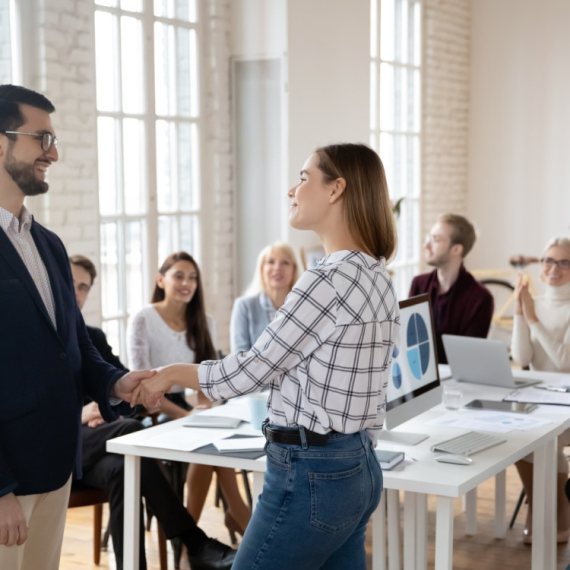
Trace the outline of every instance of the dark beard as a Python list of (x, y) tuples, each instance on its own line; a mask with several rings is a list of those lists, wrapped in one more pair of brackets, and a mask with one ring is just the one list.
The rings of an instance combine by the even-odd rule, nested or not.
[(18, 186), (25, 196), (36, 196), (48, 192), (49, 186), (46, 182), (36, 179), (35, 172), (35, 168), (33, 164), (28, 164), (22, 161), (18, 161), (14, 159), (13, 154), (9, 147), (4, 165), (4, 168)]

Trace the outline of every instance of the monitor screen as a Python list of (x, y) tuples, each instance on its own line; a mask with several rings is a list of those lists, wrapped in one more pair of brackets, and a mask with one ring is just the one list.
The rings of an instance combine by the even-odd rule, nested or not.
[(440, 386), (438, 370), (437, 352), (430, 298), (426, 293), (400, 302), (400, 334), (394, 345), (392, 367), (386, 397), (386, 409), (389, 411), (406, 402)]

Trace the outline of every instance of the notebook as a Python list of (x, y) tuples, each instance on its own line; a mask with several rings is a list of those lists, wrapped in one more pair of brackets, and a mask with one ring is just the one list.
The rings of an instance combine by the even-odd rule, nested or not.
[(242, 420), (235, 418), (219, 416), (215, 416), (203, 415), (199, 413), (193, 413), (182, 423), (186, 427), (215, 428), (236, 429)]
[(399, 452), (380, 450), (375, 450), (376, 455), (379, 460), (382, 469), (388, 471), (392, 469), (404, 460), (405, 456), (404, 452)]

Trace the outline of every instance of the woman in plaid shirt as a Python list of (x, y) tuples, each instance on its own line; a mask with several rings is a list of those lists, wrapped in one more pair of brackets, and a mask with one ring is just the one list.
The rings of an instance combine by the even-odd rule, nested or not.
[(373, 449), (378, 431), (382, 429), (385, 411), (385, 396), (393, 345), (399, 326), (398, 303), (385, 265), (396, 249), (396, 233), (383, 166), (376, 152), (361, 144), (338, 144), (317, 149), (302, 168), (299, 183), (287, 193), (291, 201), (289, 221), (293, 228), (316, 231), (327, 254), (317, 267), (303, 274), (270, 324), (250, 351), (233, 353), (220, 361), (206, 361), (199, 365), (173, 365), (160, 370), (157, 376), (144, 382), (136, 399), (152, 404), (157, 395), (176, 383), (201, 390), (212, 400), (235, 397), (270, 387), (269, 418), (265, 426), (267, 465), (265, 485), (233, 566), (234, 570), (257, 569), (278, 570), (355, 569), (366, 568), (364, 544), (366, 524), (379, 503), (383, 477)]

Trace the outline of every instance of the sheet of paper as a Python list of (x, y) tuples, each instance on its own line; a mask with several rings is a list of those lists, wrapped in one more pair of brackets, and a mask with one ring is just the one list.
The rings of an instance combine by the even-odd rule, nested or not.
[(570, 393), (563, 393), (545, 390), (532, 387), (528, 387), (512, 392), (504, 398), (504, 401), (522, 402), (529, 403), (546, 404), (563, 405), (570, 406)]
[(467, 429), (500, 433), (507, 433), (514, 430), (524, 431), (540, 427), (550, 422), (546, 419), (520, 414), (490, 411), (473, 411), (463, 410), (438, 417), (428, 423), (432, 424)]
[(191, 451), (214, 442), (231, 434), (232, 430), (190, 429), (186, 427), (183, 427), (161, 434), (153, 436), (143, 442), (135, 444), (140, 446), (181, 451)]
[(207, 416), (235, 418), (247, 422), (251, 422), (251, 417), (249, 405), (247, 397), (231, 400), (224, 405), (212, 407), (212, 408), (201, 411), (201, 415)]
[(222, 453), (225, 453), (233, 451), (255, 451), (264, 449), (266, 442), (266, 437), (255, 437), (253, 438), (238, 438), (218, 440), (214, 442), (215, 447)]

